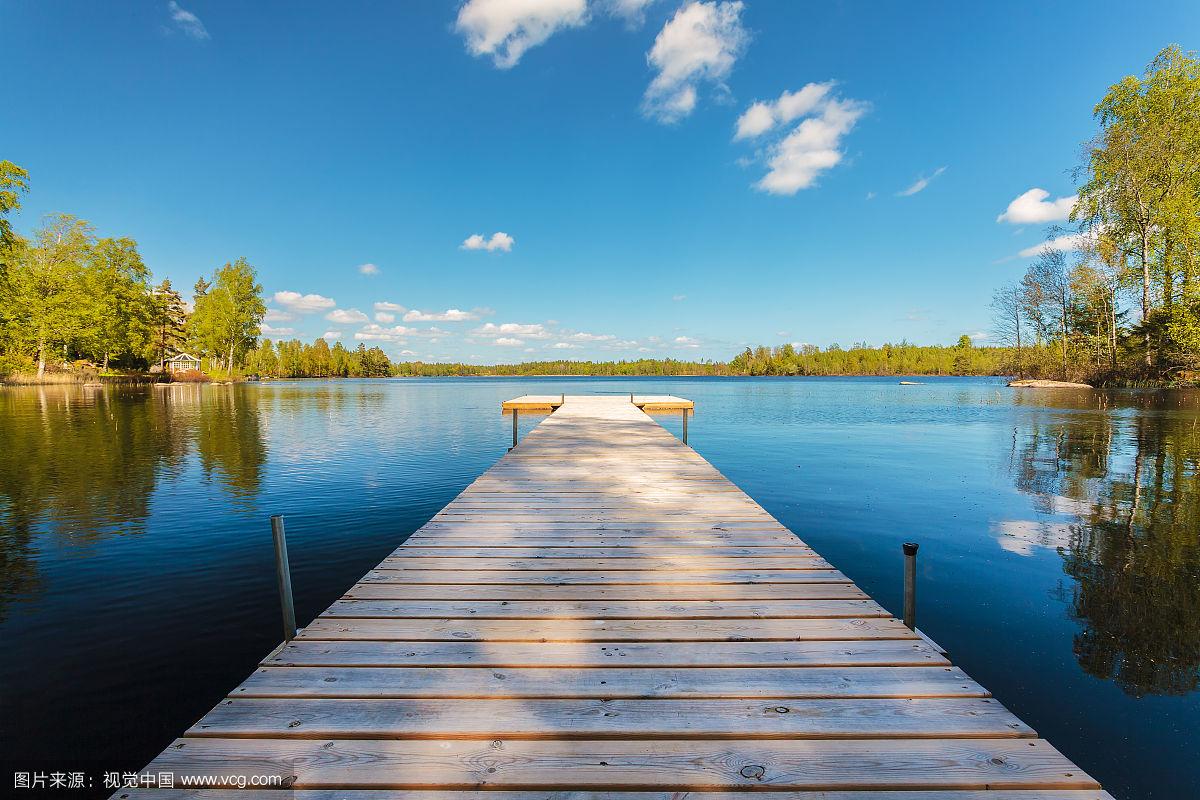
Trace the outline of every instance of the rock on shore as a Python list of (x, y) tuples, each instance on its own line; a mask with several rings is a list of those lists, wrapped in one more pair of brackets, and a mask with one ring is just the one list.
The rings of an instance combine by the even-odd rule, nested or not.
[(1091, 385), (1084, 383), (1080, 383), (1050, 380), (1032, 379), (1022, 379), (1009, 382), (1006, 386), (1021, 388), (1063, 388), (1086, 389), (1093, 389)]

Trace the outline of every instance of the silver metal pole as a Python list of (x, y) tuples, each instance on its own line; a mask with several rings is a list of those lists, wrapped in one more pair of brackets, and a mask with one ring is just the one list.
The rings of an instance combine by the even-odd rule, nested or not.
[(514, 408), (512, 412), (512, 446), (510, 450), (515, 448), (518, 443), (518, 409)]
[(283, 618), (284, 640), (289, 642), (295, 637), (297, 630), (296, 625), (289, 563), (287, 551), (284, 519), (283, 515), (274, 515), (270, 517), (274, 545), (278, 587)]
[(903, 622), (909, 629), (916, 630), (916, 557), (919, 545), (913, 542), (907, 542), (902, 545), (905, 559), (904, 566), (904, 599)]
[(686, 446), (688, 442), (688, 419), (689, 413), (687, 408), (683, 408), (683, 415), (682, 440)]

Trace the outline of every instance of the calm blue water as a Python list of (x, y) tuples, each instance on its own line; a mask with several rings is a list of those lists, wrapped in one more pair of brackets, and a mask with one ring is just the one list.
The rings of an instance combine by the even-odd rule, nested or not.
[[(5, 771), (85, 766), (95, 770), (137, 770), (238, 683), (280, 639), (268, 516), (286, 513), (298, 617), (305, 624), (504, 452), (511, 434), (499, 402), (524, 393), (673, 393), (698, 402), (689, 440), (699, 452), (889, 609), (900, 610), (901, 541), (920, 541), (920, 624), (967, 672), (1120, 798), (1200, 798), (1200, 486), (1200, 394), (1017, 392), (989, 379), (929, 379), (925, 386), (899, 386), (895, 379), (474, 379), (308, 382), (136, 389), (0, 388), (0, 750)], [(661, 423), (678, 433), (679, 417), (664, 417)]]

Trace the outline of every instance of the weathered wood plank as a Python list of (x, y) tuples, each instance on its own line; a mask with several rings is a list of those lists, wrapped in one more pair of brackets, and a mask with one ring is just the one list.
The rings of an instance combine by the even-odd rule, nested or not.
[(185, 734), (203, 737), (398, 739), (411, 738), (592, 739), (615, 738), (876, 738), (880, 739), (970, 737), (983, 738), (1035, 737), (1036, 733), (993, 699), (861, 699), (769, 701), (723, 700), (646, 700), (352, 699), (248, 699), (239, 697), (223, 702)]
[(400, 570), (501, 571), (508, 570), (565, 572), (576, 571), (633, 570), (644, 572), (664, 572), (685, 571), (692, 572), (754, 570), (828, 570), (832, 568), (828, 562), (819, 557), (801, 553), (794, 556), (761, 558), (749, 557), (720, 558), (682, 555), (675, 558), (648, 556), (640, 559), (591, 557), (585, 559), (541, 557), (526, 558), (480, 557), (389, 557), (378, 565), (377, 570)]
[(421, 788), (492, 789), (583, 788), (625, 790), (654, 788), (719, 790), (750, 789), (873, 789), (1098, 788), (1096, 783), (1045, 741), (1036, 739), (780, 740), (539, 741), (519, 740), (285, 740), (190, 738), (178, 741), (150, 764), (149, 771), (171, 771), (177, 775), (286, 775), (292, 788)]
[(443, 570), (388, 570), (374, 569), (361, 578), (364, 583), (441, 584), (445, 583), (468, 584), (582, 585), (589, 584), (627, 585), (632, 584), (743, 584), (836, 583), (849, 581), (840, 571), (828, 569), (798, 570), (782, 570), (670, 571), (646, 572), (639, 570), (570, 571), (542, 572), (527, 570), (489, 570), (459, 571), (448, 574)]
[(231, 694), (240, 697), (446, 698), (742, 698), (771, 699), (989, 697), (990, 693), (954, 666), (903, 667), (788, 667), (765, 669), (751, 667), (637, 668), (615, 667), (591, 668), (440, 668), (262, 666)]
[(890, 617), (889, 613), (872, 600), (780, 600), (771, 602), (740, 600), (651, 601), (647, 600), (619, 601), (452, 601), (362, 600), (342, 599), (331, 605), (322, 616), (329, 618), (542, 619), (701, 619), (819, 618), (824, 619)]
[(716, 642), (628, 643), (552, 642), (540, 643), (481, 642), (293, 641), (262, 663), (283, 666), (398, 666), (445, 667), (464, 666), (521, 667), (680, 667), (745, 666), (763, 668), (791, 666), (911, 666), (948, 665), (947, 659), (923, 641), (917, 638), (905, 640), (773, 642)]
[(848, 641), (919, 638), (895, 618), (844, 619), (693, 620), (675, 619), (628, 620), (576, 619), (502, 620), (468, 619), (332, 619), (320, 617), (300, 631), (297, 640), (382, 641), (581, 642), (717, 642), (740, 641)]
[(376, 582), (356, 584), (345, 596), (349, 599), (394, 599), (427, 600), (433, 599), (520, 600), (722, 600), (732, 599), (753, 600), (859, 599), (867, 597), (863, 591), (852, 583), (704, 584), (581, 585), (463, 584), (405, 584)]

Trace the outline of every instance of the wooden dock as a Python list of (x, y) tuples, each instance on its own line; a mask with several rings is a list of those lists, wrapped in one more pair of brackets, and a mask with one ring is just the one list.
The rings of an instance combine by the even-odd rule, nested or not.
[(163, 752), (146, 770), (176, 774), (175, 790), (119, 790), (116, 798), (266, 795), (181, 789), (182, 776), (283, 776), (284, 786), (314, 800), (730, 800), (764, 789), (780, 800), (1112, 800), (1094, 781), (946, 659), (935, 645), (906, 628), (711, 466), (624, 397), (554, 396), (546, 399), (556, 410), (477, 480)]

